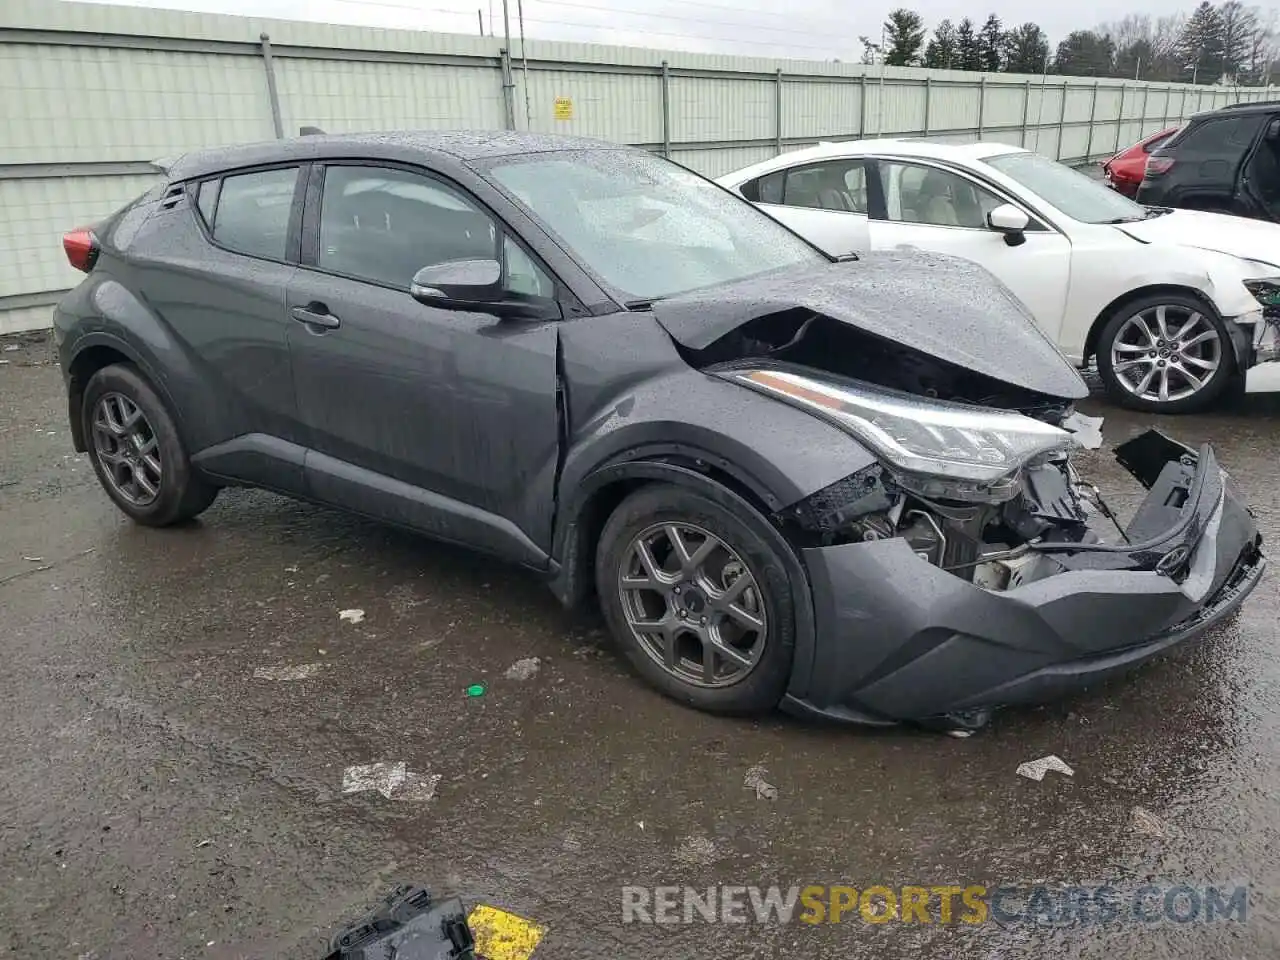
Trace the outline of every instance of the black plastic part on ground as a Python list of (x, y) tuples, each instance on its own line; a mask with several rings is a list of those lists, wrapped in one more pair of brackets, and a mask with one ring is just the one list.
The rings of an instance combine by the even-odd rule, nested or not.
[(323, 960), (471, 960), (475, 957), (474, 940), (460, 900), (456, 898), (434, 903), (429, 892), (422, 887), (400, 886), (385, 898), (382, 904), (366, 916), (340, 931), (332, 940), (332, 951)]

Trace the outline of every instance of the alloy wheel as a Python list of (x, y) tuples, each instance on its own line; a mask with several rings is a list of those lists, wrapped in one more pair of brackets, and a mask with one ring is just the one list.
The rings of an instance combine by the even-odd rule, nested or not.
[(653, 525), (640, 532), (629, 545), (619, 569), (618, 586), (624, 614), (632, 634), (646, 654), (665, 671), (684, 683), (707, 688), (726, 687), (742, 680), (758, 665), (768, 638), (768, 624), (763, 599), (754, 574), (733, 549), (710, 531), (692, 524), (667, 522)]
[(1182, 400), (1199, 392), (1213, 379), (1222, 362), (1223, 340), (1210, 318), (1192, 308), (1177, 304), (1150, 306), (1128, 318), (1116, 334), (1110, 349), (1111, 366), (1117, 380), (1126, 391), (1140, 399), (1160, 403)]
[(105, 393), (95, 403), (91, 420), (95, 453), (112, 488), (119, 496), (135, 506), (146, 507), (159, 497), (163, 478), (157, 438), (148, 420), (134, 401), (120, 393)]

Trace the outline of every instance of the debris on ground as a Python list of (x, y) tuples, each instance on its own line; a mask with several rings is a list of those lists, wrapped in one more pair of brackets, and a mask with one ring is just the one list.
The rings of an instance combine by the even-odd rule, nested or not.
[(473, 698), (480, 697), (484, 695), (486, 691), (486, 686), (482, 683), (477, 683), (471, 685), (466, 688), (466, 696)]
[(1105, 418), (1088, 416), (1078, 412), (1074, 412), (1061, 421), (1061, 427), (1073, 434), (1076, 444), (1084, 449), (1095, 450), (1102, 446), (1103, 438), (1101, 430)]
[(749, 768), (744, 779), (744, 786), (755, 790), (757, 799), (775, 800), (778, 794), (777, 788), (766, 780), (768, 773), (763, 765), (756, 764)]
[(195, 844), (196, 848), (203, 848), (211, 845), (213, 841), (210, 839), (203, 839)]
[(690, 836), (681, 841), (674, 854), (674, 859), (678, 862), (686, 864), (708, 866), (720, 858), (714, 843), (709, 838), (698, 836)]
[(365, 612), (361, 609), (354, 608), (343, 610), (339, 612), (340, 621), (356, 624), (362, 622), (365, 617)]
[(1039, 759), (1020, 764), (1017, 769), (1017, 774), (1024, 777), (1038, 782), (1043, 780), (1046, 773), (1052, 770), (1069, 777), (1074, 775), (1073, 769), (1060, 758), (1055, 755), (1049, 755)]
[(530, 657), (521, 659), (512, 664), (504, 674), (507, 679), (519, 681), (527, 681), (537, 674), (541, 663), (537, 657)]
[(323, 664), (317, 663), (296, 665), (285, 665), (273, 667), (259, 667), (254, 670), (253, 678), (259, 680), (282, 681), (296, 681), (311, 678), (321, 671)]
[(17, 344), (8, 344), (3, 347), (4, 352), (17, 352), (21, 347)]
[(1178, 832), (1175, 826), (1148, 810), (1140, 806), (1135, 806), (1131, 812), (1131, 825), (1139, 833), (1158, 838), (1168, 838), (1173, 836)]
[(411, 772), (404, 761), (394, 762), (383, 762), (347, 767), (344, 771), (342, 791), (346, 794), (368, 791), (376, 791), (388, 799), (412, 802), (424, 802), (432, 799), (441, 776)]
[(43, 557), (31, 556), (23, 556), (22, 558), (24, 561), (38, 563), (43, 561)]

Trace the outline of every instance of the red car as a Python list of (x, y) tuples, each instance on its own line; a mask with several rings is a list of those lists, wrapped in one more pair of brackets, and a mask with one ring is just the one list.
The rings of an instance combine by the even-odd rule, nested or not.
[(1135, 144), (1116, 154), (1101, 164), (1105, 183), (1123, 195), (1134, 198), (1143, 178), (1149, 154), (1162, 144), (1180, 128), (1175, 126), (1151, 135)]

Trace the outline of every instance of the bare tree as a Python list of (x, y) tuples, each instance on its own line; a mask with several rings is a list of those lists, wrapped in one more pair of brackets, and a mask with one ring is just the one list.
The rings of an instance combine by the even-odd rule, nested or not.
[(1251, 50), (1252, 41), (1259, 27), (1259, 19), (1257, 9), (1252, 7), (1246, 7), (1237, 0), (1227, 0), (1218, 9), (1222, 32), (1222, 72), (1225, 78), (1235, 80), (1242, 73), (1248, 62)]

